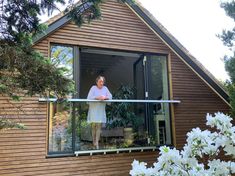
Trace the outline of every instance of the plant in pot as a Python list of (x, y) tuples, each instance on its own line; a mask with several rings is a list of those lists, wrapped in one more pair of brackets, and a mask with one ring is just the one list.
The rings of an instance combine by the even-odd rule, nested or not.
[[(108, 128), (123, 127), (124, 143), (128, 146), (132, 145), (134, 140), (134, 133), (138, 128), (139, 125), (143, 122), (142, 118), (138, 117), (135, 113), (134, 104), (132, 103), (123, 102), (121, 103), (114, 103), (110, 106), (107, 114), (109, 122), (107, 126)], [(132, 99), (134, 95), (134, 88), (128, 85), (121, 85), (117, 91), (113, 94), (113, 98), (116, 99)]]

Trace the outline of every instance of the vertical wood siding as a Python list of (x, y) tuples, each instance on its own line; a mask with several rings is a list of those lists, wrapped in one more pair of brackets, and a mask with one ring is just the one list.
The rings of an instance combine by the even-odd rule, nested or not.
[[(102, 5), (103, 16), (101, 20), (94, 21), (79, 28), (71, 23), (67, 24), (46, 38), (35, 45), (35, 49), (39, 50), (43, 55), (48, 56), (48, 46), (50, 42), (66, 44), (73, 44), (81, 46), (86, 46), (134, 51), (149, 52), (171, 54), (171, 59), (173, 98), (182, 102), (174, 107), (175, 127), (177, 147), (182, 147), (185, 141), (185, 135), (192, 128), (198, 126), (204, 128), (205, 120), (205, 116), (207, 112), (213, 113), (217, 111), (228, 112), (229, 107), (186, 65), (125, 5), (118, 3), (113, 0), (111, 0)], [(18, 111), (9, 102), (7, 97), (0, 97), (0, 111), (1, 115), (8, 114), (11, 119), (19, 120), (27, 126), (27, 130), (11, 130), (0, 133), (0, 175), (10, 176), (43, 175), (57, 176), (74, 175), (128, 175), (133, 159), (144, 161), (151, 163), (156, 160), (157, 152), (129, 153), (91, 156), (52, 158), (46, 158), (47, 109), (46, 105), (37, 101), (38, 97), (29, 98), (25, 98), (20, 102), (14, 104), (22, 107), (24, 111), (17, 115)]]

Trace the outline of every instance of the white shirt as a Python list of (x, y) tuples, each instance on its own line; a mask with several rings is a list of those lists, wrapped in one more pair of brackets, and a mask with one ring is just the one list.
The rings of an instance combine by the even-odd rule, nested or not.
[[(87, 121), (90, 123), (106, 123), (106, 113), (105, 111), (106, 103), (105, 101), (103, 102), (89, 102), (89, 108), (88, 112)], [(88, 94), (87, 99), (96, 99), (98, 97), (103, 95), (104, 96), (108, 97), (108, 99), (112, 99), (112, 95), (106, 86), (103, 86), (101, 89), (96, 86), (92, 86)]]

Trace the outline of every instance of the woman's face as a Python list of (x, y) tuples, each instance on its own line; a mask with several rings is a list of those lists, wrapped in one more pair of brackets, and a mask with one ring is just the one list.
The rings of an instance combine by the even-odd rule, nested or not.
[(98, 88), (102, 88), (104, 85), (104, 81), (101, 77), (97, 82), (98, 83), (96, 83)]

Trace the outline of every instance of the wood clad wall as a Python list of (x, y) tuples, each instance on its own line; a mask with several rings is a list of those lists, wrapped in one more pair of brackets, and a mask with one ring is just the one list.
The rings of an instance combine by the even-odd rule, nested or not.
[[(22, 102), (14, 103), (10, 102), (7, 97), (0, 97), (0, 115), (3, 116), (7, 115), (13, 120), (19, 121), (19, 120), (27, 126), (27, 130), (13, 130), (5, 131), (0, 133), (0, 176), (28, 176), (37, 175), (60, 176), (85, 175), (128, 175), (128, 171), (130, 170), (130, 164), (134, 159), (138, 159), (153, 162), (157, 154), (152, 152), (124, 154), (101, 155), (93, 156), (72, 157), (54, 158), (46, 159), (46, 133), (47, 127), (46, 123), (47, 119), (46, 110), (46, 105), (43, 103), (38, 103), (38, 98), (24, 98)], [(21, 111), (16, 110), (20, 108)]]
[[(46, 38), (35, 45), (35, 48), (48, 57), (49, 42), (87, 46), (125, 50), (132, 51), (139, 51), (171, 54), (171, 59), (173, 98), (183, 102), (174, 107), (175, 131), (177, 146), (181, 147), (185, 141), (185, 134), (193, 127), (199, 126), (204, 127), (205, 115), (208, 112), (222, 111), (227, 112), (229, 107), (183, 62), (125, 5), (118, 3), (113, 0), (111, 0), (101, 6), (103, 14), (102, 20), (94, 21), (89, 25), (84, 25), (81, 29), (71, 23), (67, 24)], [(12, 176), (29, 175), (54, 175), (58, 176), (67, 175), (128, 175), (133, 159), (137, 159), (151, 163), (156, 159), (156, 152), (131, 153), (75, 157), (49, 158), (45, 159), (46, 153), (47, 109), (46, 105), (37, 101), (38, 97), (30, 98), (24, 98), (22, 102), (14, 104), (23, 108), (24, 112), (22, 112), (18, 116), (16, 109), (11, 104), (6, 97), (0, 97), (0, 114), (8, 113), (12, 119), (20, 120), (27, 126), (27, 130), (10, 130), (0, 134), (0, 175)]]
[(182, 147), (185, 142), (185, 137), (187, 132), (191, 131), (191, 129), (198, 126), (203, 129), (207, 127), (205, 126), (206, 120), (206, 114), (209, 113), (213, 114), (218, 111), (226, 113), (230, 112), (229, 111), (229, 106), (211, 89), (209, 87), (203, 80), (197, 75), (182, 61), (175, 55), (172, 55), (171, 64), (172, 74), (173, 97), (177, 100), (181, 100), (181, 103), (174, 106), (174, 112), (176, 135), (176, 141), (177, 147)]
[(115, 0), (112, 0), (102, 5), (102, 20), (98, 20), (94, 21), (89, 24), (83, 25), (80, 29), (75, 25), (71, 23), (64, 26), (59, 30), (55, 32), (47, 38), (50, 42), (61, 43), (69, 43), (78, 45), (82, 46), (86, 46), (108, 48), (124, 50), (152, 52), (164, 53), (168, 53), (169, 49), (163, 44), (149, 28), (140, 20), (138, 18), (126, 5), (115, 2)]

